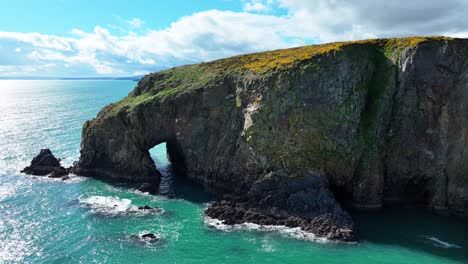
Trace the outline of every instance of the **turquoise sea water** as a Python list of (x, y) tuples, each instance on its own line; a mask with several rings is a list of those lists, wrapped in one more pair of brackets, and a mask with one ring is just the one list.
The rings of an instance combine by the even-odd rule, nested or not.
[[(311, 241), (298, 238), (296, 233), (286, 230), (271, 232), (240, 230), (223, 231), (211, 228), (204, 222), (203, 211), (212, 198), (192, 183), (171, 179), (169, 164), (165, 158), (165, 147), (161, 145), (152, 151), (154, 159), (165, 175), (165, 184), (176, 197), (153, 196), (122, 187), (112, 186), (96, 180), (77, 177), (68, 182), (25, 176), (18, 172), (43, 148), (49, 148), (68, 165), (78, 158), (81, 127), (84, 121), (93, 117), (104, 106), (125, 96), (136, 83), (131, 81), (0, 81), (0, 263), (350, 263), (468, 263), (468, 223), (459, 219), (437, 216), (416, 210), (387, 210), (378, 214), (355, 214), (361, 236), (361, 242), (354, 244), (342, 244), (320, 241)], [(140, 205), (148, 205), (165, 209), (163, 214), (147, 214), (129, 213), (125, 210)], [(146, 243), (132, 237), (146, 232), (158, 234), (162, 239), (158, 244)]]

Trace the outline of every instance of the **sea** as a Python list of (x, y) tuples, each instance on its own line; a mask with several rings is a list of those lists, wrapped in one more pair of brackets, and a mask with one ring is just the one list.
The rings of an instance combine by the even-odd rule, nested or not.
[[(351, 213), (357, 224), (360, 240), (356, 243), (339, 243), (305, 234), (299, 230), (282, 227), (265, 227), (252, 224), (226, 226), (213, 219), (205, 218), (203, 212), (214, 198), (194, 183), (173, 174), (164, 144), (156, 146), (151, 152), (153, 159), (163, 175), (161, 195), (152, 195), (122, 186), (108, 184), (95, 179), (76, 176), (67, 181), (25, 175), (20, 172), (42, 148), (50, 148), (56, 156), (62, 158), (63, 165), (69, 166), (79, 158), (81, 129), (84, 122), (94, 117), (107, 104), (118, 101), (129, 93), (137, 83), (133, 81), (120, 80), (0, 80), (0, 263), (206, 263), (211, 264), (246, 263), (386, 263), (390, 264), (405, 263), (468, 263), (468, 221), (452, 217), (440, 216), (418, 209), (387, 209), (377, 213)], [(140, 238), (141, 234), (154, 233), (160, 240), (150, 241)], [(145, 205), (162, 209), (155, 211), (143, 211), (136, 208)]]

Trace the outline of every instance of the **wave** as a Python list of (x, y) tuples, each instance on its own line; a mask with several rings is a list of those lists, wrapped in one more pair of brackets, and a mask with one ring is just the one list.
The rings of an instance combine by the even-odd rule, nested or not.
[(271, 225), (273, 226), (266, 225), (262, 225), (251, 223), (246, 222), (246, 223), (231, 225), (227, 225), (223, 223), (225, 221), (205, 216), (204, 221), (207, 225), (218, 230), (229, 232), (236, 231), (248, 231), (271, 232), (277, 232), (284, 236), (290, 237), (301, 240), (310, 241), (321, 243), (327, 243), (332, 242), (328, 239), (323, 237), (319, 237), (311, 233), (303, 231), (299, 227), (293, 228), (285, 226), (277, 225)]
[(88, 177), (80, 176), (73, 174), (68, 174), (69, 178), (65, 180), (61, 178), (53, 178), (46, 176), (29, 175), (18, 171), (10, 175), (21, 175), (21, 177), (23, 177), (31, 179), (44, 181), (55, 182), (61, 182), (67, 184), (78, 183), (83, 182), (89, 179)]
[(92, 196), (84, 199), (79, 198), (79, 203), (84, 205), (90, 208), (92, 213), (104, 215), (108, 216), (129, 215), (129, 214), (134, 215), (140, 216), (147, 215), (159, 215), (165, 212), (160, 208), (144, 207), (140, 207), (133, 205), (131, 199), (121, 199), (117, 197), (107, 196)]
[(454, 244), (449, 243), (441, 240), (435, 237), (431, 236), (424, 236), (425, 238), (434, 242), (436, 242), (432, 244), (437, 247), (448, 248), (462, 248), (461, 246)]
[(73, 174), (69, 174), (70, 179), (64, 181), (60, 179), (55, 179), (53, 180), (58, 180), (63, 182), (66, 183), (76, 183), (83, 182), (89, 179), (88, 177), (80, 176)]

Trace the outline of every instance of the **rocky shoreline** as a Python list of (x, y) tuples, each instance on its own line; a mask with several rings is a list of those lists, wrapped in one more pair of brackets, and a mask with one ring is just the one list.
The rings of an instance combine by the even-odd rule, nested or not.
[[(310, 220), (304, 218), (288, 215), (277, 214), (272, 211), (259, 210), (256, 208), (250, 208), (246, 204), (223, 200), (212, 204), (205, 210), (205, 215), (211, 218), (220, 220), (224, 225), (234, 225), (250, 223), (265, 226), (284, 226), (290, 228), (299, 228), (303, 231), (311, 234), (317, 237), (325, 238), (332, 241), (350, 242), (357, 240), (355, 232), (353, 230), (353, 221), (347, 222), (344, 227), (342, 223), (343, 219), (339, 219), (335, 216), (330, 214), (314, 218)], [(347, 218), (345, 221), (349, 221)]]
[(205, 213), (209, 217), (221, 220), (226, 224), (231, 225), (245, 223), (251, 223), (270, 226), (277, 226), (298, 227), (302, 230), (331, 240), (352, 241), (357, 239), (355, 232), (354, 223), (351, 217), (336, 201), (333, 194), (329, 191), (327, 178), (311, 173), (303, 173), (288, 179), (286, 171), (276, 171), (268, 174), (260, 180), (253, 184), (252, 188), (245, 194), (232, 201), (222, 201), (211, 204)]

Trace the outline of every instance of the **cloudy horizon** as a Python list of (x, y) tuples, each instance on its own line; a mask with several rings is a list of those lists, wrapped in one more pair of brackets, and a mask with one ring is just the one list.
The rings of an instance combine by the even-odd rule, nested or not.
[[(193, 12), (167, 13), (160, 5), (136, 1), (143, 10), (147, 3), (150, 10), (142, 11), (139, 17), (135, 12), (116, 11), (103, 18), (82, 12), (75, 22), (70, 15), (70, 22), (59, 25), (47, 21), (46, 10), (36, 28), (11, 28), (7, 21), (1, 21), (0, 32), (0, 77), (20, 77), (35, 76), (39, 77), (110, 76), (123, 76), (140, 75), (170, 67), (212, 60), (247, 53), (312, 44), (370, 38), (439, 35), (455, 37), (468, 37), (468, 30), (463, 22), (468, 9), (468, 1), (455, 0), (437, 1), (433, 0), (395, 1), (383, 1), (359, 0), (352, 3), (342, 0), (318, 0), (314, 1), (300, 0), (222, 0), (208, 2), (206, 9)], [(15, 14), (20, 9), (13, 7), (0, 12), (9, 12), (7, 19), (21, 19), (29, 13)], [(56, 5), (68, 4), (60, 0), (50, 0)], [(166, 8), (177, 8), (179, 3), (176, 1)], [(69, 29), (64, 31), (57, 30), (58, 26)], [(83, 8), (97, 8), (97, 6), (87, 6)], [(129, 10), (124, 5), (121, 10)], [(32, 17), (35, 10), (30, 10)]]

